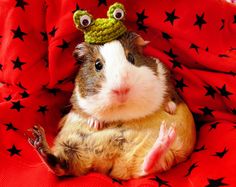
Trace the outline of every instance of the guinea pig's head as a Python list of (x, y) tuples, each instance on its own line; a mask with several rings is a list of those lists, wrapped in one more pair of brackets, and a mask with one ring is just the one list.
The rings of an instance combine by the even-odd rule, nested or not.
[(103, 45), (93, 45), (86, 43), (82, 43), (77, 46), (74, 52), (74, 57), (82, 63), (75, 82), (75, 88), (73, 98), (73, 106), (79, 108), (88, 115), (106, 122), (131, 120), (144, 117), (158, 110), (163, 103), (167, 89), (166, 70), (162, 63), (161, 63), (156, 59), (144, 56), (142, 53), (142, 49), (148, 42), (144, 41), (140, 36), (132, 32), (128, 32), (118, 39)]

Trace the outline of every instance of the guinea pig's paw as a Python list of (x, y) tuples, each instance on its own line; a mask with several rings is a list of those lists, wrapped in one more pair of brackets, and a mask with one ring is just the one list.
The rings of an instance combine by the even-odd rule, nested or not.
[(167, 127), (167, 123), (164, 121), (162, 121), (162, 123), (160, 127), (159, 136), (157, 140), (157, 142), (158, 142), (165, 146), (165, 147), (169, 147), (174, 141), (176, 136), (175, 123), (172, 123), (170, 127), (168, 129)]
[(89, 124), (90, 128), (93, 128), (99, 130), (103, 129), (104, 125), (104, 122), (98, 120), (98, 119), (92, 117), (88, 119), (88, 126)]
[(175, 102), (171, 101), (169, 101), (165, 107), (165, 111), (168, 112), (168, 113), (173, 115), (174, 113), (175, 115), (176, 109), (177, 107)]

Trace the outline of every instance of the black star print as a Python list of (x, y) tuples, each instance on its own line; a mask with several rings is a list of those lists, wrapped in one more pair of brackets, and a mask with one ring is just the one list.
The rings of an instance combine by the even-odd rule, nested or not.
[(23, 0), (16, 0), (16, 4), (15, 7), (19, 7), (23, 9), (21, 10), (25, 10), (25, 7), (23, 7), (29, 4)]
[(192, 170), (196, 168), (197, 167), (198, 167), (197, 163), (193, 163), (189, 168), (187, 173), (186, 173), (185, 177), (189, 176), (192, 172)]
[(234, 19), (233, 23), (236, 24), (236, 15), (234, 15)]
[(168, 41), (171, 39), (173, 38), (167, 33), (165, 32), (162, 32), (162, 37)]
[(221, 19), (221, 22), (222, 24), (219, 30), (223, 30), (225, 25), (225, 20), (223, 19)]
[(197, 13), (196, 16), (197, 20), (194, 24), (195, 27), (195, 25), (199, 26), (200, 31), (202, 29), (202, 25), (207, 23), (204, 19), (204, 14), (203, 12), (201, 16), (200, 17)]
[(24, 106), (20, 104), (20, 101), (16, 101), (18, 102), (12, 102), (13, 105), (12, 105), (11, 109), (16, 109), (19, 113), (21, 109), (26, 107), (24, 107)]
[(213, 110), (207, 107), (203, 107), (205, 108), (200, 108), (198, 109), (202, 111), (204, 116), (205, 116), (209, 115), (213, 117), (215, 116), (211, 113), (215, 110)]
[(28, 35), (24, 32), (22, 32), (20, 26), (18, 26), (16, 30), (12, 30), (14, 29), (10, 30), (14, 33), (13, 39), (18, 38), (23, 41), (24, 41), (24, 40), (23, 36)]
[(2, 69), (3, 65), (1, 63), (0, 65), (0, 69), (2, 72)]
[(139, 23), (136, 25), (138, 26), (138, 30), (144, 31), (146, 34), (148, 27), (146, 25)]
[(208, 52), (209, 50), (209, 48), (207, 46), (205, 50)]
[(75, 10), (72, 11), (73, 15), (77, 10), (80, 10), (80, 8), (78, 4), (79, 3), (76, 3), (76, 7)]
[(225, 147), (223, 151), (221, 152), (217, 152), (212, 156), (218, 156), (219, 158), (223, 158), (224, 156), (228, 151), (229, 150)]
[(170, 57), (174, 59), (179, 56), (175, 54), (174, 55), (172, 48), (170, 48), (169, 52), (164, 50), (164, 53)]
[(235, 51), (236, 49), (236, 48), (232, 47), (230, 47), (229, 51)]
[(106, 7), (107, 5), (107, 4), (106, 0), (99, 0), (98, 6), (102, 5), (103, 3)]
[(158, 182), (159, 187), (163, 186), (162, 185), (166, 186), (171, 187), (168, 183), (168, 181), (165, 181), (156, 176), (154, 177), (156, 178), (150, 178), (150, 180), (154, 180), (154, 181)]
[(136, 12), (137, 18), (136, 23), (144, 24), (144, 19), (147, 19), (149, 17), (145, 15), (145, 9), (144, 11), (143, 9), (141, 13)]
[(22, 84), (20, 81), (18, 84), (17, 82), (17, 86), (22, 89), (25, 90), (27, 90)]
[(40, 32), (41, 36), (42, 34), (43, 40), (43, 41), (47, 41), (48, 39), (48, 37), (47, 32)]
[(46, 88), (48, 92), (54, 95), (54, 96), (58, 95), (56, 94), (61, 91), (59, 88)]
[(209, 130), (210, 132), (212, 129), (216, 129), (217, 125), (218, 127), (219, 122), (216, 122), (210, 125), (211, 126)]
[(184, 79), (183, 78), (179, 80), (175, 80), (176, 82), (176, 88), (179, 88), (183, 93), (183, 88), (185, 87), (189, 87), (184, 83)]
[(174, 59), (169, 61), (173, 64), (172, 67), (173, 69), (177, 67), (181, 69), (182, 69), (181, 63)]
[(56, 31), (59, 29), (54, 26), (50, 32), (49, 33), (50, 36), (53, 37), (55, 36), (56, 32)]
[(41, 112), (44, 116), (47, 110), (48, 112), (48, 109), (46, 105), (42, 106), (39, 106), (39, 110), (38, 108), (37, 112)]
[(206, 150), (205, 145), (204, 145), (199, 148), (197, 148), (193, 151), (195, 152), (199, 152), (205, 150)]
[(232, 112), (235, 116), (236, 114), (236, 109), (232, 109)]
[(21, 150), (16, 148), (17, 147), (13, 144), (11, 148), (10, 148), (6, 150), (10, 152), (10, 156), (16, 155), (20, 156), (20, 154)]
[(29, 97), (29, 95), (26, 91), (23, 92), (19, 94), (23, 97), (21, 98), (25, 98)]
[(200, 48), (196, 45), (192, 43), (190, 46), (191, 49), (195, 49), (195, 50), (198, 54), (198, 50)]
[(175, 15), (175, 8), (171, 13), (167, 12), (165, 12), (165, 13), (167, 17), (164, 21), (165, 22), (169, 21), (173, 26), (175, 19), (179, 19), (179, 17)]
[(14, 65), (13, 69), (19, 68), (17, 69), (22, 70), (22, 65), (27, 64), (25, 62), (21, 62), (18, 56), (16, 59), (17, 60), (12, 60), (12, 61)]
[(232, 71), (231, 71), (227, 73), (231, 75), (233, 76), (236, 76), (236, 73)]
[(221, 182), (225, 179), (224, 178), (212, 179), (208, 178), (208, 185), (205, 186), (208, 187), (217, 187), (224, 186), (228, 186), (228, 184)]
[(4, 125), (7, 127), (6, 130), (7, 131), (11, 130), (15, 131), (19, 130), (15, 127), (14, 127), (12, 123), (8, 123)]
[(222, 88), (218, 88), (217, 86), (217, 88), (220, 92), (220, 93), (222, 96), (227, 98), (228, 100), (229, 98), (229, 96), (234, 94), (226, 90), (226, 85), (224, 84)]
[(216, 92), (216, 91), (212, 86), (208, 85), (209, 86), (205, 86), (203, 87), (207, 90), (207, 94), (206, 92), (205, 96), (211, 96), (214, 100)]
[(223, 58), (228, 58), (230, 57), (226, 54), (219, 54), (218, 57)]
[(9, 96), (4, 98), (6, 101), (10, 101), (12, 97), (11, 96), (10, 94)]
[(121, 185), (123, 185), (121, 180), (120, 180), (113, 178), (112, 177), (112, 182), (115, 183), (115, 182)]
[(62, 44), (57, 46), (57, 47), (62, 49), (63, 50), (69, 47), (69, 42), (68, 42), (63, 39), (62, 42)]

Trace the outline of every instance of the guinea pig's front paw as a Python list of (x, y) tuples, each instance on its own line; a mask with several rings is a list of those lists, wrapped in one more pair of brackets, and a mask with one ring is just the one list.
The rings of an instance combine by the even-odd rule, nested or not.
[(103, 121), (99, 121), (99, 120), (93, 117), (92, 117), (88, 119), (88, 126), (89, 124), (90, 128), (94, 128), (98, 130), (100, 130), (104, 128), (104, 126), (105, 126)]
[(168, 112), (168, 113), (173, 115), (174, 114), (175, 114), (177, 107), (175, 102), (171, 101), (169, 101), (165, 107), (165, 111)]

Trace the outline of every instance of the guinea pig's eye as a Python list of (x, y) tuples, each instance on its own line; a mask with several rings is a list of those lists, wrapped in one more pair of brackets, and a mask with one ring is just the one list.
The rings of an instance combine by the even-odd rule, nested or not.
[(97, 59), (95, 62), (95, 67), (97, 72), (101, 71), (103, 67), (103, 65), (100, 59)]
[(113, 15), (116, 20), (120, 20), (124, 18), (124, 11), (122, 9), (118, 8), (116, 9), (115, 10), (113, 14)]
[(130, 53), (128, 53), (127, 59), (130, 63), (135, 64), (135, 60), (134, 56)]
[(80, 22), (81, 26), (86, 27), (88, 27), (91, 23), (91, 17), (87, 15), (83, 15), (82, 17), (81, 15)]

